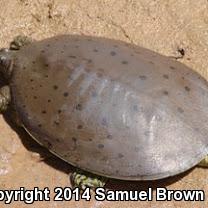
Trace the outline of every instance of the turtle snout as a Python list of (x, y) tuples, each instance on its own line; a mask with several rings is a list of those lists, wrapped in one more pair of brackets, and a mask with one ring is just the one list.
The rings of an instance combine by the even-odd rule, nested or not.
[(12, 59), (10, 53), (8, 49), (3, 48), (3, 49), (0, 50), (0, 73), (4, 75), (3, 76), (7, 79), (10, 77), (12, 68)]

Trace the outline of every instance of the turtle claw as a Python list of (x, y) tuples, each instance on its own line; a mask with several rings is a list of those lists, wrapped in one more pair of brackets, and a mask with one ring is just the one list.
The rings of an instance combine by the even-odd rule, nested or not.
[(18, 37), (17, 35), (11, 43), (10, 44), (10, 48), (8, 49), (13, 50), (18, 50), (23, 46), (28, 45), (32, 42), (34, 41), (30, 38), (26, 36), (22, 35), (18, 35)]
[(82, 190), (86, 190), (84, 189), (89, 188), (93, 190), (94, 190), (99, 187), (104, 187), (107, 181), (107, 179), (103, 177), (91, 174), (86, 174), (80, 171), (75, 171), (77, 172), (72, 173), (70, 177), (71, 182), (73, 187), (78, 187)]
[(0, 88), (0, 113), (6, 111), (7, 108), (9, 104), (11, 99), (10, 95), (10, 91), (9, 86), (2, 86), (4, 87)]
[(208, 155), (197, 165), (203, 167), (208, 167)]

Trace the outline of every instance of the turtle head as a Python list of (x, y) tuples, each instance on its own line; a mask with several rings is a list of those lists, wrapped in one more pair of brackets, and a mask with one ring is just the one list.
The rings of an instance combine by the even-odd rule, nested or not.
[(13, 62), (12, 53), (9, 49), (2, 48), (4, 49), (0, 49), (0, 74), (2, 74), (6, 80), (10, 80), (9, 79), (11, 75)]

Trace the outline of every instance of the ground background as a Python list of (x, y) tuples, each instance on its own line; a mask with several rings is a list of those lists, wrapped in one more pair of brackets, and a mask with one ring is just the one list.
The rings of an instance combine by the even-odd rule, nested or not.
[[(179, 56), (178, 49), (184, 48), (185, 52), (185, 56), (180, 61), (193, 68), (208, 80), (208, 0), (138, 0), (68, 0), (0, 0), (0, 47), (6, 47), (13, 37), (20, 34), (28, 35), (36, 39), (40, 39), (52, 36), (58, 34), (82, 34), (108, 37), (119, 39), (146, 47), (163, 54), (170, 56)], [(19, 189), (20, 185), (29, 188), (36, 186), (42, 188), (48, 186), (52, 191), (55, 186), (65, 186), (69, 184), (67, 172), (71, 172), (71, 167), (54, 157), (49, 157), (44, 161), (40, 161), (39, 153), (44, 156), (46, 151), (41, 148), (21, 131), (16, 132), (12, 124), (0, 115), (0, 189)], [(113, 207), (197, 207), (208, 207), (208, 201), (204, 202), (150, 202), (97, 202), (91, 199), (91, 202), (38, 202), (29, 206), (16, 202), (6, 206), (0, 201), (0, 207), (74, 207), (85, 208), (89, 207), (96, 208)], [(204, 189), (208, 196), (208, 170), (199, 168), (196, 168), (191, 171), (179, 177), (152, 183), (126, 183), (118, 184), (114, 181), (110, 181), (109, 187), (126, 189), (125, 187), (132, 188), (130, 187), (141, 188), (149, 185), (155, 187), (160, 185), (167, 186), (168, 189)]]

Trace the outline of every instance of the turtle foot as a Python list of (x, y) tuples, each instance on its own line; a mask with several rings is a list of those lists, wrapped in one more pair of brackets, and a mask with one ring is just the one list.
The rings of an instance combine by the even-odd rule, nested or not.
[(10, 50), (18, 50), (23, 46), (28, 45), (34, 41), (30, 38), (26, 36), (22, 35), (17, 35), (19, 36), (16, 36), (12, 42), (10, 44)]
[(208, 155), (197, 165), (203, 167), (208, 167)]
[(0, 88), (0, 113), (6, 111), (7, 108), (9, 104), (11, 99), (10, 95), (10, 91), (9, 86), (2, 86), (4, 87)]
[(93, 190), (94, 190), (99, 187), (104, 187), (107, 181), (107, 179), (103, 177), (91, 174), (87, 174), (82, 172), (83, 171), (77, 171), (73, 173), (72, 173), (70, 177), (71, 182), (73, 187), (78, 187), (82, 190), (86, 190), (84, 189), (89, 188)]

